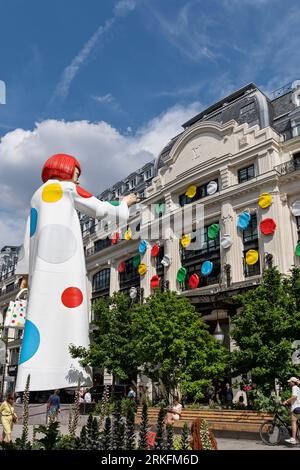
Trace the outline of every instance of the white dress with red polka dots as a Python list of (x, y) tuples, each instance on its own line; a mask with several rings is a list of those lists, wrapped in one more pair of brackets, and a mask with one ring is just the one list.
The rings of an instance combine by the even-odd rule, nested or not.
[(27, 316), (15, 391), (24, 391), (28, 374), (30, 374), (30, 390), (35, 391), (77, 386), (79, 379), (82, 386), (89, 386), (91, 382), (90, 369), (81, 367), (78, 360), (71, 357), (69, 350), (70, 345), (89, 347), (89, 300), (87, 296), (86, 270), (81, 231), (77, 210), (91, 217), (99, 219), (108, 216), (114, 223), (125, 222), (128, 217), (128, 208), (125, 202), (117, 206), (99, 200), (73, 182), (52, 179), (48, 181), (37, 190), (31, 199), (31, 212), (27, 224), (23, 251), (16, 269), (16, 274), (29, 274), (29, 292)]

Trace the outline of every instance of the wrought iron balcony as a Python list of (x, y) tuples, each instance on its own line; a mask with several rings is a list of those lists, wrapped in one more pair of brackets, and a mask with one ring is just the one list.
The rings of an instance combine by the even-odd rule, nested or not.
[(275, 167), (275, 171), (281, 176), (283, 176), (291, 173), (300, 170), (300, 159), (297, 158), (284, 163), (279, 165)]

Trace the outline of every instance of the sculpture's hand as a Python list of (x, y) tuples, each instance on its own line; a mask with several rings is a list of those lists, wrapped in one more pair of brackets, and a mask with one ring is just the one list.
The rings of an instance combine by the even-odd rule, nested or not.
[(129, 208), (130, 207), (138, 202), (138, 196), (136, 194), (132, 193), (127, 196), (124, 196), (122, 199), (123, 202), (124, 200), (127, 204)]
[(20, 285), (20, 289), (23, 289), (28, 288), (28, 277), (27, 275), (23, 275), (22, 280)]

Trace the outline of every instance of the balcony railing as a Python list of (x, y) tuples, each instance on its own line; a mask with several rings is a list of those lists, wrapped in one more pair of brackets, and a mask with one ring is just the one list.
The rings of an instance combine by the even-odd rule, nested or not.
[(275, 167), (275, 171), (281, 176), (283, 176), (291, 173), (300, 170), (300, 160), (298, 159), (294, 159), (296, 160), (292, 160), (279, 165)]

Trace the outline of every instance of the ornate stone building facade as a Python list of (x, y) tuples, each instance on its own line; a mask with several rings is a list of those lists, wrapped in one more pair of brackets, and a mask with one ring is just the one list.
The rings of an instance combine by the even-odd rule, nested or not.
[[(100, 195), (101, 199), (115, 199), (134, 190), (144, 198), (141, 204), (131, 209), (128, 227), (109, 226), (105, 220), (95, 223), (85, 218), (81, 218), (91, 301), (120, 290), (140, 299), (152, 294), (151, 279), (158, 274), (161, 287), (177, 291), (189, 298), (214, 333), (218, 321), (223, 330), (225, 347), (234, 347), (230, 338), (230, 318), (238, 311), (232, 296), (260, 284), (263, 270), (272, 263), (287, 275), (292, 265), (300, 266), (297, 245), (300, 239), (300, 210), (297, 202), (300, 198), (300, 81), (296, 81), (268, 96), (251, 83), (215, 104), (183, 124), (183, 132), (171, 140), (156, 159)], [(202, 227), (189, 232), (192, 243), (195, 239), (202, 242), (196, 251), (184, 248), (173, 224), (169, 222), (176, 213), (186, 206), (196, 209), (201, 206), (204, 216)], [(148, 247), (138, 260), (140, 242), (150, 230), (153, 234), (147, 241)], [(239, 229), (241, 217), (246, 213), (249, 220), (246, 229)], [(144, 275), (140, 275), (137, 267), (140, 262), (148, 267)], [(184, 267), (185, 277), (178, 282), (178, 271)], [(160, 253), (151, 257), (151, 250), (157, 244)], [(202, 267), (207, 260), (211, 269), (208, 275)], [(158, 227), (165, 227), (165, 236), (161, 237)], [(118, 241), (110, 236), (118, 231), (120, 235)], [(166, 255), (171, 263), (160, 263)], [(104, 382), (110, 382), (110, 377), (105, 373)], [(129, 237), (128, 228), (137, 236)], [(212, 238), (212, 225), (216, 231)], [(189, 281), (194, 274), (194, 282)], [(0, 301), (5, 294), (4, 288)]]

